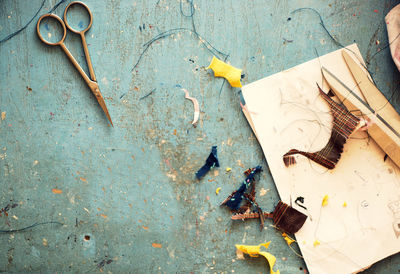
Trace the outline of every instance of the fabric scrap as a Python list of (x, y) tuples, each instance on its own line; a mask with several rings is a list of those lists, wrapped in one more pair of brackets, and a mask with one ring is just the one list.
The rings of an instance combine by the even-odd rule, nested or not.
[(214, 56), (210, 64), (206, 69), (212, 69), (214, 72), (214, 76), (217, 77), (222, 77), (226, 79), (232, 87), (242, 87), (241, 82), (240, 82), (242, 70), (234, 67), (220, 60)]
[(265, 218), (273, 219), (273, 222), (276, 228), (287, 234), (293, 234), (299, 231), (302, 227), (307, 219), (307, 215), (304, 214), (293, 208), (280, 200), (272, 213), (260, 212), (260, 209), (257, 205), (257, 211), (253, 212), (247, 212), (235, 214), (231, 216), (231, 220), (235, 220), (254, 219), (262, 217)]
[(257, 245), (235, 245), (237, 249), (247, 254), (251, 257), (257, 257), (260, 255), (264, 257), (268, 261), (270, 269), (270, 274), (280, 274), (280, 270), (274, 271), (273, 268), (276, 261), (276, 257), (270, 253), (265, 251), (260, 251), (261, 246), (265, 247), (267, 249), (269, 246), (270, 242), (269, 242)]
[(388, 36), (388, 40), (390, 45), (390, 51), (394, 62), (399, 71), (400, 71), (400, 20), (400, 4), (398, 4), (398, 5), (391, 9), (389, 13), (385, 17), (387, 29)]
[(306, 152), (295, 149), (291, 149), (290, 151), (283, 155), (283, 159), (284, 163), (287, 167), (296, 163), (293, 155), (300, 154), (321, 165), (329, 169), (333, 169), (340, 158), (343, 151), (343, 147), (351, 133), (357, 128), (359, 121), (361, 120), (348, 111), (346, 107), (333, 101), (329, 96), (322, 91), (317, 84), (320, 95), (328, 103), (333, 115), (333, 126), (330, 138), (326, 146), (320, 151), (313, 153)]
[(217, 146), (212, 146), (212, 149), (210, 154), (206, 160), (205, 164), (195, 173), (197, 179), (200, 179), (211, 169), (215, 167), (219, 167), (220, 166), (219, 163), (217, 156)]
[(243, 196), (246, 191), (251, 185), (254, 180), (254, 176), (258, 173), (262, 171), (262, 170), (261, 166), (256, 166), (258, 167), (253, 168), (249, 174), (248, 174), (246, 179), (242, 182), (242, 185), (235, 191), (225, 200), (223, 201), (221, 205), (225, 205), (232, 209), (233, 210), (238, 210), (243, 199)]
[(192, 125), (196, 124), (199, 118), (200, 114), (200, 110), (198, 100), (194, 98), (189, 96), (189, 92), (186, 89), (182, 88), (182, 89), (185, 93), (185, 98), (192, 101), (194, 108), (194, 117), (192, 123)]
[(285, 203), (279, 201), (273, 213), (273, 221), (275, 226), (282, 231), (289, 234), (293, 234), (299, 231), (302, 227), (307, 219), (307, 215), (304, 214)]

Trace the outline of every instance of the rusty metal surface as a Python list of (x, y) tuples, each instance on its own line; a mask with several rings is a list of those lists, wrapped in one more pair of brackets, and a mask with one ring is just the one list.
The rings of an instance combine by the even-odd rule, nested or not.
[[(260, 258), (236, 259), (234, 243), (256, 244), (271, 240), (269, 251), (277, 257), (276, 268), (283, 273), (304, 273), (305, 265), (288, 247), (280, 234), (266, 222), (266, 229), (260, 233), (257, 221), (232, 223), (228, 209), (219, 207), (219, 203), (240, 184), (245, 169), (261, 164), (265, 168), (257, 186), (258, 203), (267, 211), (271, 211), (279, 198), (260, 148), (243, 115), (239, 103), (239, 90), (226, 84), (221, 88), (223, 81), (205, 69), (213, 57), (195, 36), (187, 31), (169, 36), (152, 44), (132, 72), (145, 43), (160, 32), (173, 28), (192, 28), (191, 19), (180, 14), (180, 1), (136, 1), (118, 0), (106, 1), (86, 0), (93, 14), (93, 25), (88, 33), (87, 40), (98, 82), (114, 123), (114, 128), (109, 127), (101, 109), (85, 83), (60, 48), (45, 46), (35, 34), (36, 19), (19, 35), (0, 45), (0, 111), (6, 114), (0, 121), (0, 208), (11, 205), (7, 215), (0, 216), (0, 229), (20, 228), (37, 222), (57, 221), (66, 225), (43, 225), (20, 233), (0, 234), (0, 272), (90, 272), (103, 271), (119, 273), (228, 272), (247, 273), (266, 272), (266, 262)], [(384, 16), (397, 1), (372, 0), (368, 1), (204, 1), (195, 1), (194, 23), (198, 32), (218, 49), (229, 54), (228, 62), (245, 71), (245, 84), (296, 65), (313, 58), (338, 48), (320, 26), (318, 16), (310, 11), (291, 14), (296, 8), (311, 7), (320, 12), (328, 28), (343, 45), (357, 42), (378, 86), (399, 112), (400, 106), (398, 93), (399, 75), (386, 48), (374, 56), (375, 52), (387, 44)], [(0, 4), (0, 39), (26, 23), (41, 5), (42, 0), (22, 1), (2, 0)], [(193, 175), (202, 166), (213, 145), (217, 145), (221, 167), (210, 172), (199, 182)], [(395, 255), (375, 265), (365, 273), (393, 273), (399, 271), (400, 255)], [(67, 46), (85, 70), (85, 61), (79, 37), (69, 31), (66, 41)], [(180, 88), (185, 88), (199, 101), (201, 113), (197, 128), (192, 127), (193, 107)], [(49, 10), (57, 1), (47, 0), (39, 16)], [(54, 12), (61, 16), (68, 0)], [(260, 197), (260, 188), (270, 191)], [(189, 6), (184, 2), (183, 9), (187, 15)], [(222, 187), (219, 195), (214, 194), (217, 187)], [(232, 167), (232, 172), (226, 172), (225, 167)]]

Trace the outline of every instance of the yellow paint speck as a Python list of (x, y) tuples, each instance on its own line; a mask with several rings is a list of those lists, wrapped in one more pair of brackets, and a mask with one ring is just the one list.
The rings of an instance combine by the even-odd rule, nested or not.
[(347, 207), (347, 203), (345, 201), (342, 206), (345, 207)]
[(218, 195), (221, 189), (221, 187), (218, 187), (215, 192), (216, 192), (216, 195)]
[(48, 244), (47, 239), (43, 238), (42, 240), (43, 246), (47, 246)]
[(329, 196), (327, 195), (325, 195), (322, 201), (322, 206), (326, 206), (328, 203)]
[(1, 112), (1, 120), (5, 120), (6, 116), (6, 112), (4, 111), (5, 112)]
[(232, 169), (233, 168), (227, 167), (226, 170), (226, 172), (230, 172)]
[(319, 245), (320, 245), (320, 241), (316, 240), (315, 240), (313, 244), (314, 246), (315, 247)]

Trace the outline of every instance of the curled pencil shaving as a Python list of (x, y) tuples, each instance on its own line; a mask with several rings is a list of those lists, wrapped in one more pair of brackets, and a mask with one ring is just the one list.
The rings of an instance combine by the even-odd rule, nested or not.
[(294, 156), (294, 154), (300, 154), (321, 165), (329, 169), (333, 169), (340, 158), (343, 151), (343, 147), (351, 133), (356, 129), (360, 121), (361, 120), (348, 111), (346, 107), (335, 102), (329, 96), (323, 92), (317, 84), (319, 92), (322, 97), (329, 105), (333, 118), (333, 127), (329, 141), (323, 149), (317, 152), (312, 153), (296, 150), (298, 149), (291, 149), (290, 151), (283, 155), (283, 161), (286, 167), (287, 167), (296, 163)]
[(189, 92), (186, 89), (182, 88), (182, 89), (185, 93), (185, 98), (192, 101), (194, 108), (194, 117), (192, 123), (194, 125), (196, 124), (199, 118), (200, 114), (200, 110), (198, 100), (194, 98), (189, 96)]
[(242, 110), (247, 111), (249, 113), (254, 114), (252, 115), (256, 115), (259, 113), (254, 112), (249, 110), (246, 104), (244, 105), (243, 106), (242, 102), (240, 102), (240, 107), (241, 105)]

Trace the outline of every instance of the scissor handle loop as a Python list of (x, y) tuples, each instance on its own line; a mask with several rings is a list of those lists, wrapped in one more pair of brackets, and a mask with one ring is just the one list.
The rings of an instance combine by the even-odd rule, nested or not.
[[(56, 45), (61, 45), (64, 41), (66, 37), (66, 27), (63, 21), (58, 15), (54, 14), (44, 14), (38, 19), (37, 26), (37, 34), (41, 41), (46, 44), (49, 45), (55, 46)], [(63, 37), (57, 42), (53, 43), (48, 41), (44, 39), (40, 32), (40, 24), (42, 20), (43, 19), (48, 17), (51, 17), (59, 21), (59, 22), (63, 28)]]
[[(80, 1), (73, 1), (65, 8), (64, 13), (64, 20), (65, 24), (69, 30), (75, 33), (79, 34), (83, 34), (90, 29), (93, 20), (92, 13), (89, 8), (86, 4)], [(67, 15), (68, 9), (73, 5), (80, 5), (84, 7), (87, 11), (88, 12), (90, 21), (87, 27), (83, 30), (76, 30), (71, 27), (68, 22)]]

